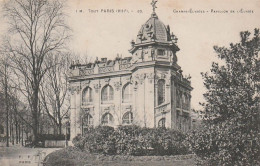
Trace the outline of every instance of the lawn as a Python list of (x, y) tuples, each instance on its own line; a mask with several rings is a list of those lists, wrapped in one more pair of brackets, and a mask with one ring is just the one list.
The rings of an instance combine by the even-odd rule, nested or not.
[(67, 147), (69, 148), (62, 149), (49, 154), (45, 159), (45, 166), (84, 166), (98, 165), (102, 165), (121, 166), (121, 165), (128, 166), (134, 166), (138, 165), (147, 166), (190, 166), (194, 165), (194, 159), (177, 160), (173, 159), (175, 157), (171, 156), (118, 156), (120, 155), (112, 156), (98, 155), (90, 154), (86, 152), (82, 152), (82, 151), (74, 147)]

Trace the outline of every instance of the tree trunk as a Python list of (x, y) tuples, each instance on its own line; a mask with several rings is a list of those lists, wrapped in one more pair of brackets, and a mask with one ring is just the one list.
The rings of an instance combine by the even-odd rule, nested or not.
[(33, 116), (33, 126), (32, 124), (33, 132), (33, 136), (32, 141), (33, 145), (36, 145), (38, 142), (38, 129), (39, 123), (38, 118), (39, 120), (38, 115), (38, 88), (35, 88), (33, 94), (33, 109), (32, 107), (33, 111), (32, 109), (33, 113), (32, 112)]
[(20, 145), (21, 142), (21, 131), (20, 122), (19, 125), (18, 130), (19, 128), (18, 133), (18, 139)]
[(8, 91), (7, 86), (7, 66), (5, 63), (5, 75), (4, 73), (5, 81), (4, 85), (5, 89), (5, 101), (6, 117), (6, 146), (9, 147), (9, 114), (8, 99), (8, 94), (7, 89)]
[(22, 142), (22, 146), (24, 146), (24, 139), (23, 136), (24, 138), (23, 132), (24, 134), (24, 129), (22, 124), (22, 136), (21, 140)]
[(16, 144), (18, 144), (18, 135), (19, 137), (18, 132), (18, 126), (17, 115), (15, 115), (15, 131), (16, 135), (15, 133), (16, 137)]
[[(15, 124), (11, 123), (11, 133), (12, 141), (12, 145), (14, 145), (14, 125)], [(13, 117), (12, 116), (12, 118), (13, 118)]]
[(59, 134), (62, 134), (62, 125), (61, 118), (59, 118)]

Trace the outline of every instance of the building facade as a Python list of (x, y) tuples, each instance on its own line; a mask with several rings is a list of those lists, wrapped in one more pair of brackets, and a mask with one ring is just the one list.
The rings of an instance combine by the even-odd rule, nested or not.
[(85, 64), (73, 63), (71, 67), (69, 80), (71, 97), (70, 105), (70, 134), (72, 139), (78, 134), (83, 134), (85, 129), (89, 126), (107, 125), (115, 127), (121, 125), (128, 125), (132, 124), (144, 127), (163, 127), (177, 129), (187, 131), (191, 126), (190, 110), (191, 92), (192, 88), (189, 79), (183, 77), (181, 68), (177, 63), (177, 58), (176, 54), (179, 50), (176, 36), (170, 33), (170, 27), (163, 24), (159, 19), (154, 10), (150, 18), (141, 27), (140, 31), (138, 32), (136, 41), (131, 41), (131, 49), (128, 51), (133, 55), (123, 58), (118, 57), (112, 61), (102, 57), (101, 60), (97, 60), (93, 63)]

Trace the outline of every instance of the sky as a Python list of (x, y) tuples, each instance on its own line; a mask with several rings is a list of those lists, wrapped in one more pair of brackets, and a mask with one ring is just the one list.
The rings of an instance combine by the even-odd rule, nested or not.
[[(203, 86), (203, 80), (200, 73), (210, 71), (210, 67), (212, 62), (217, 60), (216, 54), (213, 49), (213, 46), (228, 46), (231, 42), (236, 43), (240, 41), (239, 32), (247, 30), (253, 32), (254, 28), (260, 28), (260, 0), (166, 0), (158, 0), (157, 5), (156, 12), (159, 18), (165, 25), (169, 25), (172, 31), (178, 38), (178, 45), (181, 51), (177, 52), (178, 63), (182, 68), (184, 75), (191, 75), (191, 83), (193, 88), (191, 103), (192, 108), (197, 109), (201, 109), (199, 102), (204, 102), (203, 95), (205, 89)], [(131, 47), (130, 42), (136, 39), (136, 35), (143, 24), (149, 19), (152, 12), (152, 8), (150, 4), (152, 0), (68, 0), (67, 9), (67, 13), (69, 17), (68, 23), (73, 31), (73, 36), (70, 42), (70, 49), (77, 54), (82, 55), (86, 55), (95, 59), (95, 57), (106, 57), (113, 60), (119, 53), (123, 57), (132, 56), (128, 51)], [(4, 33), (4, 26), (0, 22), (0, 33)], [(176, 11), (189, 11), (184, 13), (180, 13)], [(123, 12), (117, 12), (118, 9), (125, 11)]]

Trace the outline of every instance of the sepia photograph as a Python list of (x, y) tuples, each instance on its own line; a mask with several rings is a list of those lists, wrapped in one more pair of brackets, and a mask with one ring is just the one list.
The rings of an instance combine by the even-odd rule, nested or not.
[(228, 165), (255, 166), (260, 165), (260, 12), (260, 0), (129, 0), (0, 0), (0, 166), (90, 166), (94, 165), (117, 166), (193, 166), (197, 165), (208, 166)]

